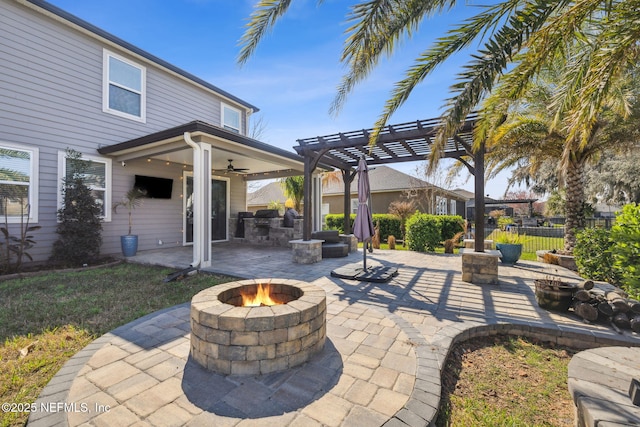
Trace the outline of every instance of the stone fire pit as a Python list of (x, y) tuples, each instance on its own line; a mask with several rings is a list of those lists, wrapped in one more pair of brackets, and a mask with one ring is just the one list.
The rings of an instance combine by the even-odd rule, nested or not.
[[(193, 297), (191, 305), (191, 355), (198, 364), (211, 371), (222, 374), (255, 375), (282, 371), (304, 363), (323, 348), (326, 337), (326, 293), (320, 288), (305, 282), (281, 279), (257, 279), (232, 282), (215, 286), (202, 291)], [(263, 284), (270, 284), (269, 294), (275, 299), (282, 300), (281, 304), (268, 306), (242, 306), (242, 293), (255, 295)]]

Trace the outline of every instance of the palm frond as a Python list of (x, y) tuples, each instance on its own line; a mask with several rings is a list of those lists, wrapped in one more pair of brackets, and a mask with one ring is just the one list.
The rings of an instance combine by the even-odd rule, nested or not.
[(469, 46), (477, 38), (485, 34), (489, 29), (494, 27), (501, 21), (512, 14), (522, 1), (519, 0), (508, 0), (500, 4), (484, 8), (482, 12), (473, 17), (466, 20), (460, 25), (449, 31), (446, 36), (438, 39), (433, 46), (420, 55), (406, 73), (406, 77), (397, 83), (392, 91), (391, 98), (386, 102), (383, 112), (376, 122), (371, 137), (371, 142), (373, 143), (394, 112), (406, 101), (413, 89), (427, 77), (437, 66), (442, 64), (454, 54)]
[(330, 108), (332, 114), (338, 113), (348, 95), (358, 82), (366, 78), (375, 66), (382, 55), (391, 55), (397, 43), (405, 37), (410, 37), (418, 29), (421, 22), (424, 18), (452, 7), (456, 4), (457, 0), (436, 0), (432, 1), (414, 0), (405, 1), (399, 0), (371, 0), (353, 6), (346, 20), (350, 25), (346, 32), (347, 36), (340, 61), (347, 65), (348, 71), (343, 77)]
[(625, 70), (636, 65), (639, 57), (638, 46), (638, 40), (640, 40), (640, 1), (636, 0), (619, 1), (604, 21), (603, 29), (596, 39), (596, 49), (591, 60), (578, 97), (579, 101), (575, 107), (571, 117), (569, 132), (570, 137), (578, 137), (582, 144), (587, 144), (592, 127), (595, 125), (597, 116), (615, 82)]
[(274, 26), (278, 19), (282, 17), (286, 12), (291, 4), (291, 0), (260, 0), (254, 7), (255, 9), (246, 25), (246, 30), (239, 42), (241, 49), (237, 61), (241, 65), (246, 63), (253, 54), (258, 45), (263, 38)]

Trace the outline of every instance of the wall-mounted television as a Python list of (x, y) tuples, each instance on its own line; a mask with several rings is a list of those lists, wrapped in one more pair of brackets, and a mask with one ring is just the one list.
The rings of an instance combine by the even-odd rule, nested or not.
[(135, 175), (135, 180), (134, 187), (146, 192), (147, 197), (158, 199), (171, 199), (173, 183), (173, 179)]

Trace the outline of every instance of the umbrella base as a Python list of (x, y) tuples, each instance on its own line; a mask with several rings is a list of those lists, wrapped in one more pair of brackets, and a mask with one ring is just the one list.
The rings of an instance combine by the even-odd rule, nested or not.
[(378, 283), (385, 283), (391, 280), (391, 278), (398, 275), (398, 269), (395, 267), (389, 267), (377, 266), (375, 267), (370, 267), (365, 270), (361, 267), (343, 267), (335, 269), (331, 272), (331, 276), (334, 277), (344, 279), (355, 280)]

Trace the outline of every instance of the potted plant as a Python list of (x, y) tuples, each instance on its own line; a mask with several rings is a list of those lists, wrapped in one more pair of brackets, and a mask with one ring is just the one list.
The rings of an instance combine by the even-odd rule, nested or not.
[(519, 259), (521, 255), (523, 245), (526, 240), (526, 236), (523, 234), (519, 234), (511, 232), (503, 231), (495, 234), (493, 239), (496, 243), (496, 248), (500, 251), (501, 255), (500, 258), (503, 263), (508, 264), (515, 264)]
[(146, 198), (146, 192), (134, 187), (127, 192), (120, 201), (113, 206), (113, 210), (117, 213), (117, 207), (125, 207), (128, 211), (128, 222), (129, 226), (127, 235), (121, 236), (121, 246), (122, 252), (125, 257), (130, 257), (136, 255), (138, 244), (138, 235), (132, 235), (132, 228), (133, 224), (132, 219), (132, 214), (134, 209), (142, 204), (144, 196)]

